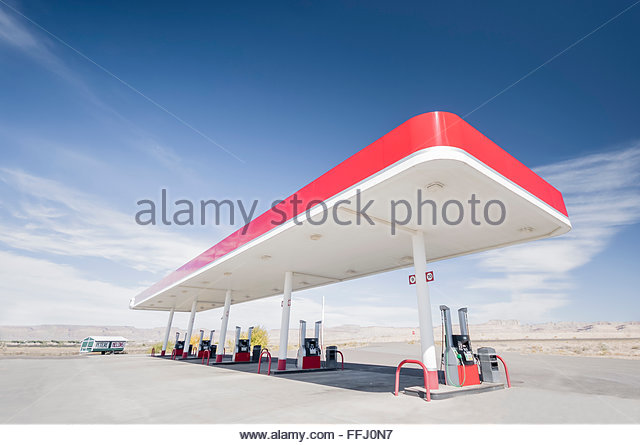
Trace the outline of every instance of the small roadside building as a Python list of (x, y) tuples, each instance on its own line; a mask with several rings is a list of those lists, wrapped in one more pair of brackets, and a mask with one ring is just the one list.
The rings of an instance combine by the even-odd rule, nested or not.
[(91, 336), (83, 339), (81, 345), (80, 353), (99, 352), (103, 354), (120, 353), (124, 351), (126, 345), (127, 339), (120, 336)]

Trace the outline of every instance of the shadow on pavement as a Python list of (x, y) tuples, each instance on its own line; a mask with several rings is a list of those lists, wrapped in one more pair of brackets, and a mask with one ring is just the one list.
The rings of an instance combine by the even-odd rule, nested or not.
[[(386, 392), (394, 393), (396, 367), (392, 366), (345, 362), (344, 369), (277, 374), (272, 377), (350, 390), (381, 393)], [(411, 386), (424, 386), (422, 368), (403, 367), (400, 376), (400, 389)], [(257, 374), (258, 363), (238, 363), (214, 364), (210, 361), (209, 367), (221, 368), (232, 371)], [(185, 360), (179, 360), (179, 362), (201, 366), (206, 366), (201, 363), (201, 359), (190, 358)], [(264, 358), (261, 365), (261, 374), (266, 375), (268, 363)], [(287, 369), (293, 369), (296, 365), (296, 359), (287, 359)], [(231, 357), (225, 355), (225, 362), (229, 362)], [(276, 359), (272, 363), (272, 370), (276, 365)]]

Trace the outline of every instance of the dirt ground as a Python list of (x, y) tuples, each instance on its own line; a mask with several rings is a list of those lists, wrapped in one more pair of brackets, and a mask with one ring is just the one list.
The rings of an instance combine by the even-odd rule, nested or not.
[(535, 340), (500, 340), (480, 341), (473, 343), (474, 349), (483, 346), (489, 346), (501, 352), (516, 352), (522, 354), (537, 354), (594, 357), (602, 357), (632, 359), (640, 359), (640, 339), (565, 339), (561, 340), (553, 339), (537, 339)]
[[(475, 351), (478, 347), (489, 346), (500, 352), (514, 352), (527, 355), (534, 354), (573, 356), (618, 358), (625, 359), (640, 359), (640, 338), (598, 338), (592, 339), (514, 339), (504, 340), (500, 339), (471, 341)], [(43, 346), (31, 346), (6, 344), (0, 347), (0, 357), (15, 356), (68, 356), (79, 355), (79, 345)], [(133, 342), (127, 345), (126, 350), (127, 354), (148, 354), (151, 348), (150, 344)], [(357, 342), (335, 342), (338, 347), (365, 347), (372, 343), (360, 338)], [(435, 348), (440, 349), (441, 345), (437, 340)], [(269, 347), (272, 352), (277, 351), (277, 347)], [(406, 344), (412, 344), (416, 341), (410, 340)]]
[[(0, 357), (16, 356), (21, 357), (38, 356), (42, 357), (71, 356), (75, 356), (80, 355), (79, 351), (80, 347), (79, 345), (46, 346), (4, 345), (0, 347)], [(126, 349), (126, 353), (131, 354), (146, 354), (150, 348), (150, 346), (136, 345), (127, 345)]]

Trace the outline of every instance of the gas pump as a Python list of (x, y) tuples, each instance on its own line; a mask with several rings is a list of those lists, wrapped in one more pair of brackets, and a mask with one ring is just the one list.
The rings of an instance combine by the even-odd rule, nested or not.
[[(200, 337), (199, 341), (197, 357), (202, 358), (204, 354), (205, 351), (210, 351), (210, 347), (212, 339), (212, 335), (210, 337), (208, 340), (204, 338), (204, 330), (200, 330)], [(211, 334), (213, 334), (214, 331), (211, 331)]]
[(300, 329), (299, 336), (300, 334), (299, 347), (297, 357), (297, 369), (317, 369), (321, 367), (321, 350), (319, 344), (320, 331), (322, 322), (318, 320), (315, 324), (315, 337), (310, 338), (306, 337), (306, 320), (300, 320)]
[(218, 345), (214, 344), (213, 339), (215, 330), (211, 330), (210, 332), (209, 345), (210, 357), (215, 357), (217, 352), (217, 346)]
[(184, 347), (186, 339), (186, 332), (185, 335), (185, 340), (180, 342), (179, 337), (180, 336), (179, 332), (176, 332), (176, 338), (174, 348), (175, 357), (180, 358), (181, 358), (184, 350)]
[(236, 326), (236, 335), (234, 353), (234, 362), (250, 362), (250, 349), (253, 326), (250, 327), (248, 331), (248, 339), (240, 339), (241, 332), (241, 328), (238, 326)]
[(444, 350), (442, 357), (441, 366), (444, 365), (443, 376), (444, 378), (442, 383), (453, 386), (466, 386), (480, 384), (479, 372), (470, 342), (468, 327), (467, 312), (467, 308), (462, 308), (458, 310), (459, 321), (460, 325), (460, 335), (453, 334), (450, 310), (447, 306), (441, 304), (440, 308), (442, 316), (444, 343)]

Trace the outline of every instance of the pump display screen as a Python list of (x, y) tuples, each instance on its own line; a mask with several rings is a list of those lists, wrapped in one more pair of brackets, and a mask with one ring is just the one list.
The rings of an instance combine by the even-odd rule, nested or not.
[(309, 356), (316, 356), (320, 355), (320, 350), (318, 346), (318, 339), (316, 338), (305, 338), (305, 343), (306, 355)]

